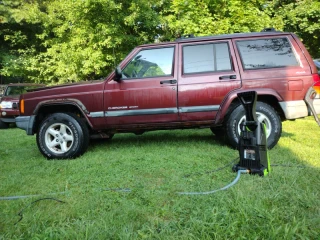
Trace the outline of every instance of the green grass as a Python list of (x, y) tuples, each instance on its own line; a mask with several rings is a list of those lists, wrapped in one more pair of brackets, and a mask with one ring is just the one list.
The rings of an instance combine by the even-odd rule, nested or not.
[[(283, 122), (283, 134), (277, 146), (269, 152), (272, 164), (285, 164), (295, 166), (305, 166), (307, 168), (274, 166), (271, 173), (266, 177), (242, 175), (238, 183), (227, 190), (210, 195), (192, 196), (181, 196), (176, 192), (185, 191), (208, 191), (222, 187), (230, 183), (237, 175), (231, 171), (231, 166), (217, 172), (207, 173), (208, 171), (222, 167), (238, 156), (238, 152), (229, 148), (215, 138), (208, 129), (149, 132), (141, 136), (130, 134), (118, 134), (110, 141), (96, 141), (91, 143), (87, 152), (82, 157), (67, 161), (48, 161), (42, 157), (37, 148), (34, 136), (27, 136), (24, 131), (12, 128), (0, 131), (0, 197), (38, 194), (42, 196), (0, 202), (0, 239), (237, 239), (320, 239), (320, 147), (320, 130), (312, 117), (290, 122)], [(52, 200), (43, 200), (28, 206), (31, 202), (44, 197), (53, 197), (66, 202), (62, 203)], [(130, 192), (104, 190), (106, 189), (130, 189)], [(23, 219), (19, 222), (18, 213), (23, 209)], [(49, 195), (49, 193), (65, 192), (66, 194)]]

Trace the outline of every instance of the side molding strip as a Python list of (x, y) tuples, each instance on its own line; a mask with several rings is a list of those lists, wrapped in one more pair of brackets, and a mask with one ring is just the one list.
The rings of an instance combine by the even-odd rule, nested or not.
[(201, 106), (187, 107), (183, 107), (179, 108), (179, 112), (182, 113), (200, 112), (207, 112), (214, 111), (218, 111), (220, 107), (220, 105), (209, 105), (207, 106)]
[(166, 114), (169, 114), (178, 113), (178, 112), (177, 108), (157, 108), (159, 109), (154, 109), (136, 110), (129, 110), (111, 111), (106, 111), (105, 114), (106, 117), (110, 117), (127, 116), (146, 115)]
[(87, 116), (94, 118), (104, 117), (104, 112), (102, 111), (100, 112), (92, 112)]
[(171, 108), (164, 108), (150, 109), (128, 110), (122, 110), (99, 112), (91, 112), (88, 116), (93, 118), (108, 117), (132, 116), (149, 115), (165, 114), (186, 113), (199, 112), (203, 112), (218, 111), (220, 107), (219, 105), (210, 105), (206, 106), (197, 106), (191, 107)]

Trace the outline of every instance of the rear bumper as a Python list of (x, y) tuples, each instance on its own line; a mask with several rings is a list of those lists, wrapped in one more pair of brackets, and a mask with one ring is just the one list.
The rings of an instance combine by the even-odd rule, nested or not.
[(285, 118), (288, 119), (295, 119), (304, 117), (308, 116), (308, 109), (306, 104), (304, 100), (299, 100), (297, 101), (293, 101), (279, 102), (280, 105), (285, 115)]
[(316, 114), (320, 114), (320, 101), (319, 97), (314, 96), (313, 92), (314, 92), (313, 88), (310, 88), (307, 93), (304, 100), (295, 101), (279, 102), (280, 105), (285, 115), (286, 120), (287, 119), (295, 119), (304, 117)]
[(15, 119), (15, 120), (17, 127), (26, 131), (27, 135), (33, 135), (33, 129), (35, 118), (35, 116), (33, 115), (31, 116), (20, 116)]

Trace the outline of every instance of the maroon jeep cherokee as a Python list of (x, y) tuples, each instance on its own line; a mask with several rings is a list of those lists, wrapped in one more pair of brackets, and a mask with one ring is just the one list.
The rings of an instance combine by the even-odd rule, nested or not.
[[(23, 94), (20, 99), (20, 108), (21, 116), (16, 119), (17, 127), (26, 130), (28, 135), (37, 134), (37, 144), (42, 154), (49, 159), (75, 158), (86, 151), (90, 137), (112, 138), (115, 133), (125, 133), (130, 132), (138, 134), (152, 130), (208, 127), (214, 134), (226, 137), (232, 147), (237, 147), (240, 130), (240, 123), (245, 120), (244, 110), (237, 98), (237, 93), (249, 90), (258, 92), (258, 101), (256, 107), (258, 119), (266, 125), (269, 149), (275, 146), (281, 136), (282, 121), (308, 116), (310, 109), (305, 100), (307, 93), (319, 79), (316, 67), (307, 51), (296, 35), (292, 33), (270, 31), (257, 33), (246, 33), (201, 37), (180, 38), (173, 42), (137, 46), (104, 81), (95, 81), (44, 88), (30, 93)], [(316, 107), (311, 109), (320, 113), (320, 108)]]

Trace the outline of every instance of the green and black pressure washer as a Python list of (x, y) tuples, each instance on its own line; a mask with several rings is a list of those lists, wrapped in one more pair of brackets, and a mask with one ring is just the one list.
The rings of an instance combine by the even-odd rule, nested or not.
[(268, 154), (267, 142), (266, 129), (265, 125), (257, 120), (256, 109), (257, 93), (254, 91), (245, 92), (239, 93), (237, 95), (246, 112), (246, 120), (240, 124), (241, 131), (238, 146), (239, 151), (240, 159), (239, 163), (233, 166), (233, 171), (243, 170), (247, 170), (251, 174), (258, 174), (261, 176), (267, 175), (270, 171), (270, 162)]

